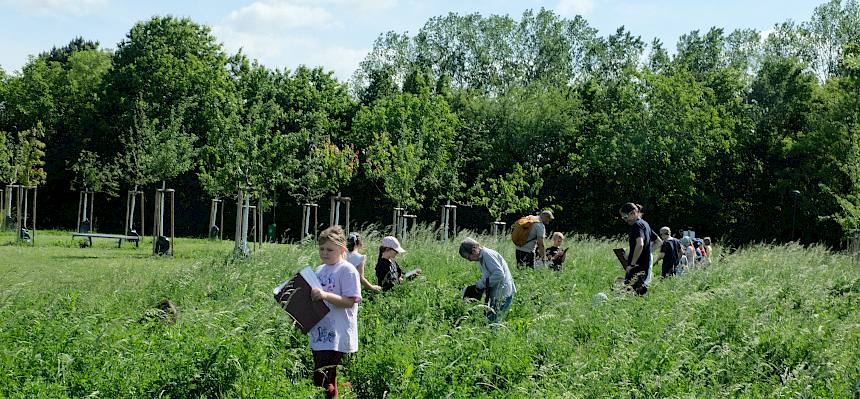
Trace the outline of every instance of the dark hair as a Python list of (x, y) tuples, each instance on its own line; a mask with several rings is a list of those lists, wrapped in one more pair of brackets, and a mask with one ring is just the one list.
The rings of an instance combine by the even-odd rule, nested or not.
[(357, 245), (359, 246), (363, 246), (363, 242), (359, 234), (357, 233), (350, 233), (347, 237), (347, 242), (346, 240), (347, 248), (351, 253), (354, 250)]
[(380, 246), (379, 249), (379, 253), (378, 258), (380, 258), (381, 259), (383, 254), (386, 250), (391, 249), (391, 248), (383, 246)]
[(621, 206), (619, 210), (620, 213), (624, 213), (627, 214), (633, 211), (642, 212), (644, 211), (644, 209), (641, 205), (630, 202), (628, 202)]

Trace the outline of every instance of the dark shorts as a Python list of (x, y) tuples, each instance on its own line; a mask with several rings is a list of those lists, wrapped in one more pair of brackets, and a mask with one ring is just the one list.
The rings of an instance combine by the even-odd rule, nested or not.
[(517, 266), (518, 268), (522, 268), (526, 266), (534, 268), (535, 255), (534, 252), (528, 252), (516, 250), (515, 255)]
[(645, 281), (647, 277), (648, 267), (636, 266), (626, 273), (625, 280), (625, 284), (634, 292), (638, 295), (646, 295), (648, 288), (646, 284), (645, 286)]
[(677, 266), (677, 262), (673, 263), (666, 264), (669, 263), (664, 261), (662, 267), (662, 277), (667, 277), (675, 275), (675, 271)]
[(315, 385), (323, 388), (326, 394), (326, 398), (332, 398), (338, 396), (337, 383), (337, 366), (341, 363), (344, 353), (330, 350), (325, 350), (321, 351), (312, 351), (314, 360), (314, 374), (313, 379)]

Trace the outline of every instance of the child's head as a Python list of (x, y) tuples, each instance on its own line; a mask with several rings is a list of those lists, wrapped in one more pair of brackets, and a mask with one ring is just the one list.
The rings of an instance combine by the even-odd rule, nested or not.
[(379, 250), (379, 258), (394, 259), (398, 254), (406, 252), (401, 246), (399, 242), (396, 237), (391, 236), (387, 236), (382, 239), (381, 244)]
[(691, 245), (691, 240), (689, 236), (684, 236), (681, 241), (682, 245), (686, 247)]
[(459, 255), (465, 259), (471, 261), (477, 261), (480, 253), (480, 244), (476, 241), (470, 238), (465, 238), (461, 243), (459, 249)]
[(348, 235), (346, 242), (347, 248), (350, 252), (359, 250), (363, 249), (363, 242), (359, 234), (353, 232)]
[(554, 232), (551, 237), (554, 246), (559, 247), (562, 243), (564, 239), (564, 235), (560, 232)]
[(321, 260), (327, 264), (334, 264), (343, 259), (343, 258), (346, 253), (346, 238), (343, 229), (339, 226), (333, 226), (326, 229), (321, 232), (318, 239), (319, 253)]

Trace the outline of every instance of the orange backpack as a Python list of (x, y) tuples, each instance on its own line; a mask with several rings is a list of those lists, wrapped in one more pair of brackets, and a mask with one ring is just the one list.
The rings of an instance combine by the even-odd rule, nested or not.
[(516, 246), (521, 247), (527, 244), (529, 233), (533, 224), (539, 222), (539, 217), (531, 215), (521, 217), (515, 222), (512, 228), (511, 239)]

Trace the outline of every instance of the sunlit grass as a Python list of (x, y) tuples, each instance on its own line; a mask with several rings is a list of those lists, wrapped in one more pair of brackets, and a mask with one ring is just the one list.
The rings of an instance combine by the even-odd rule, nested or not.
[[(860, 268), (848, 257), (815, 247), (757, 245), (726, 256), (713, 266), (654, 284), (646, 298), (636, 298), (617, 293), (612, 286), (620, 271), (610, 249), (623, 244), (584, 237), (571, 238), (568, 260), (562, 273), (512, 269), (519, 291), (506, 321), (495, 329), (487, 327), (481, 306), (459, 301), (460, 290), (478, 277), (477, 267), (457, 256), (456, 245), (467, 232), (445, 244), (434, 239), (432, 230), (422, 227), (403, 241), (408, 252), (400, 261), (405, 268), (422, 267), (424, 275), (386, 295), (367, 295), (360, 308), (360, 351), (345, 362), (340, 378), (352, 385), (342, 390), (342, 397), (622, 397), (855, 397), (860, 369)], [(68, 232), (39, 232), (36, 247), (12, 244), (12, 233), (0, 235), (0, 397), (318, 397), (310, 382), (311, 359), (306, 337), (288, 326), (288, 316), (273, 303), (270, 289), (305, 265), (319, 263), (314, 245), (264, 245), (251, 259), (235, 261), (230, 257), (232, 243), (178, 238), (175, 257), (152, 257), (148, 239), (137, 249), (108, 240), (94, 241), (94, 248), (81, 248)], [(145, 315), (164, 298), (176, 303), (180, 314), (175, 325)], [(478, 237), (479, 241), (513, 260), (513, 246), (507, 237)], [(381, 234), (367, 231), (371, 268)], [(595, 306), (591, 299), (596, 292), (608, 293), (609, 300)]]

